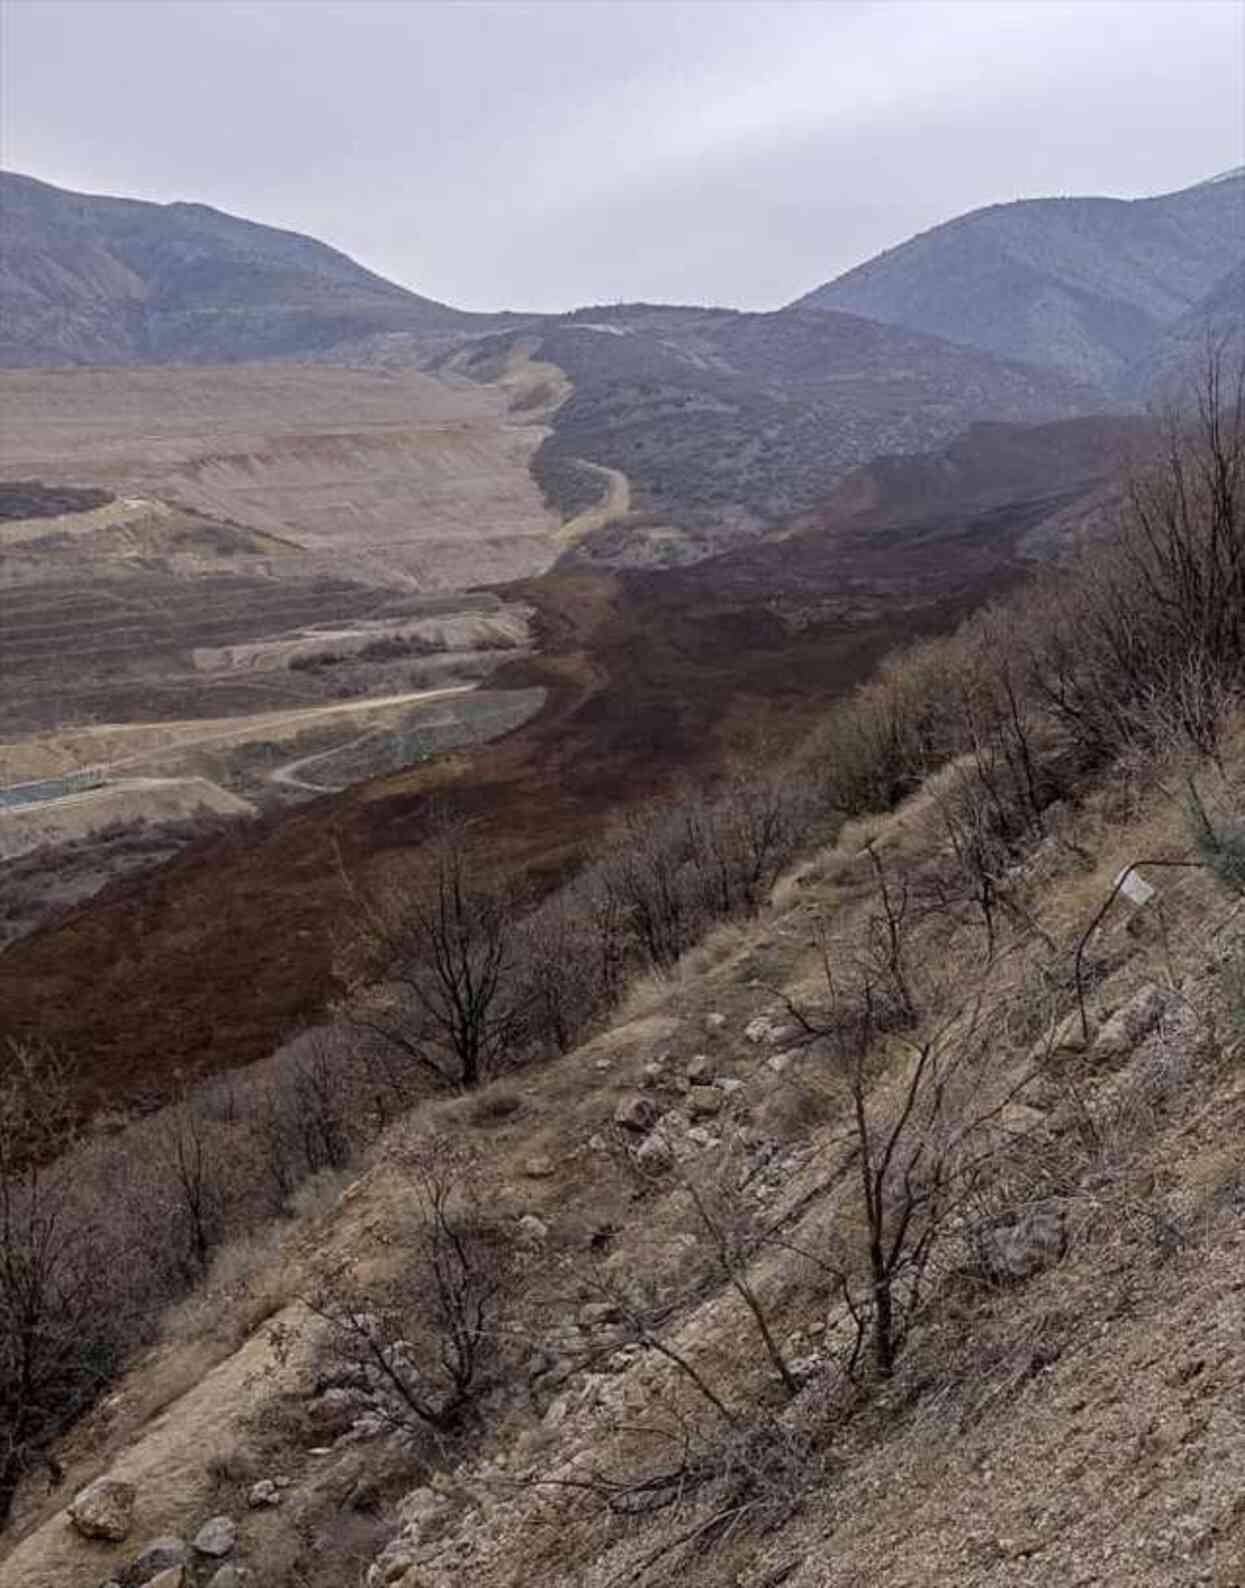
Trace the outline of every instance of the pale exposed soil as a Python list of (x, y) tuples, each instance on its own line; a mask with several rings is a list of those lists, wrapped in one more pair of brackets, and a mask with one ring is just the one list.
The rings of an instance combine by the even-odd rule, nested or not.
[(368, 569), (426, 589), (519, 578), (549, 565), (556, 522), (528, 473), (528, 460), (545, 433), (537, 426), (509, 423), (510, 391), (437, 379), (414, 371), (386, 372), (307, 367), (245, 367), (0, 372), (0, 404), (6, 415), (2, 468), (19, 477), (88, 481), (133, 495), (150, 494), (321, 552), (352, 550)]
[(220, 748), (254, 739), (277, 740), (294, 737), (329, 720), (405, 708), (428, 701), (469, 693), (474, 685), (461, 685), (433, 691), (416, 691), (336, 704), (219, 719), (170, 721), (146, 724), (104, 724), (0, 746), (0, 777), (6, 784), (32, 780), (82, 768), (99, 766), (111, 773), (131, 769), (155, 757), (210, 746)]
[(208, 813), (232, 816), (254, 815), (254, 807), (247, 801), (209, 781), (198, 777), (133, 777), (115, 785), (90, 790), (49, 801), (0, 810), (0, 862), (12, 859), (42, 845), (56, 845), (87, 836), (116, 823), (178, 821)]

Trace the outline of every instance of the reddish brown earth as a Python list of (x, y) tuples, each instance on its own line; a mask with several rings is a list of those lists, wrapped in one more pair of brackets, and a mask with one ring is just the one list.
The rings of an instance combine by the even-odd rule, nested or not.
[(569, 567), (498, 591), (537, 607), (543, 654), (499, 669), (493, 686), (544, 684), (550, 700), (539, 718), (486, 749), (365, 784), (189, 850), (156, 871), (118, 884), (0, 955), (0, 1025), (50, 1038), (74, 1057), (87, 1105), (156, 1101), (174, 1082), (255, 1059), (334, 999), (334, 963), (349, 926), (353, 888), (386, 878), (418, 845), (434, 802), (474, 820), (498, 867), (547, 888), (590, 852), (611, 815), (625, 804), (669, 790), (685, 775), (711, 772), (731, 751), (768, 754), (796, 740), (897, 642), (952, 625), (979, 600), (1021, 576), (1015, 548), (1033, 528), (1102, 478), (1093, 443), (1071, 433), (1047, 437), (1065, 466), (1037, 472), (1009, 502), (994, 466), (967, 453), (960, 501), (910, 469), (858, 483), (867, 496), (829, 503), (821, 519), (787, 538), (769, 540), (679, 571), (610, 573)]
[[(432, 794), (476, 821), (500, 868), (525, 873), (536, 888), (556, 879), (592, 845), (613, 809), (667, 788), (682, 773), (710, 769), (732, 745), (791, 740), (813, 721), (827, 699), (862, 678), (897, 637), (894, 625), (813, 625), (796, 632), (760, 604), (656, 594), (653, 579), (570, 573), (547, 576), (517, 591), (540, 605), (546, 654), (503, 670), (497, 683), (541, 682), (550, 687), (550, 704), (536, 721), (488, 750), (361, 786), (188, 851), (154, 873), (118, 885), (0, 956), (0, 1007), (6, 1027), (50, 1038), (74, 1058), (88, 1107), (154, 1102), (177, 1081), (255, 1059), (335, 996), (334, 957), (350, 912), (350, 886), (392, 875), (395, 860), (418, 844)], [(944, 607), (921, 621), (940, 626), (955, 614)]]

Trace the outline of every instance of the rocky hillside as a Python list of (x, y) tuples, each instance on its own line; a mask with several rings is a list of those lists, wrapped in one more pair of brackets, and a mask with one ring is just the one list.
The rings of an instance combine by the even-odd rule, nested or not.
[(15, 173), (0, 174), (0, 364), (14, 366), (204, 362), (312, 356), (338, 344), (389, 332), (429, 335), (492, 325), (491, 317), (469, 315), (402, 289), (312, 238), (247, 221), (197, 203), (160, 204), (72, 193)]
[(554, 430), (535, 457), (533, 468), (546, 493), (564, 513), (573, 513), (600, 496), (599, 466), (622, 472), (631, 484), (631, 509), (655, 523), (685, 531), (672, 549), (677, 561), (792, 520), (814, 508), (851, 469), (880, 453), (915, 453), (944, 445), (969, 424), (987, 418), (1023, 423), (1088, 413), (1103, 405), (1099, 394), (1063, 374), (998, 359), (924, 334), (845, 314), (790, 310), (766, 315), (637, 305), (580, 311), (550, 325), (480, 342), (457, 366), (481, 379), (495, 378), (521, 346), (528, 356), (566, 372), (574, 391), (549, 418)]
[(1027, 360), (1112, 389), (1135, 391), (1138, 354), (1196, 308), (1245, 258), (1245, 169), (1175, 193), (1132, 201), (1103, 198), (1052, 198), (993, 205), (945, 223), (853, 269), (800, 299), (797, 307), (848, 312), (949, 339), (1004, 358)]

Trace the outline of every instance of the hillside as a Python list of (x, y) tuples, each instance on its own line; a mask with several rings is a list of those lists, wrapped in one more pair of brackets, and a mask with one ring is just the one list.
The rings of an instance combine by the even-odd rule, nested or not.
[(518, 352), (565, 373), (572, 393), (548, 418), (553, 430), (533, 459), (533, 471), (551, 501), (569, 516), (601, 496), (600, 478), (586, 463), (625, 474), (635, 520), (609, 527), (626, 549), (658, 542), (657, 560), (690, 561), (813, 511), (850, 470), (880, 453), (917, 453), (945, 444), (972, 422), (988, 418), (1026, 423), (1091, 412), (1104, 405), (1095, 392), (1060, 374), (1000, 360), (924, 335), (847, 315), (791, 310), (769, 315), (635, 305), (582, 311), (549, 325), (479, 342), (451, 366), (482, 379), (493, 379)]
[(853, 313), (945, 338), (1004, 358), (1026, 360), (1114, 390), (1136, 394), (1135, 364), (1151, 343), (1190, 312), (1245, 260), (1245, 170), (1174, 193), (1130, 201), (1102, 198), (1049, 198), (994, 205), (951, 220), (860, 265), (799, 299), (796, 307)]
[[(333, 962), (347, 982), (330, 1020), (160, 1109), (112, 1110), (58, 1162), (23, 1153), (63, 1131), (64, 1074), (42, 1049), (12, 1042), (0, 1152), (57, 1277), (1, 1287), (60, 1326), (35, 1332), (35, 1362), (67, 1371), (6, 1380), (19, 1440), (7, 1474), (14, 1512), (2, 1559), (6, 1588), (229, 1587), (373, 1588), (651, 1588), (1240, 1588), (1245, 1581), (1245, 1360), (1240, 1333), (1245, 1023), (1245, 726), (1240, 691), (1245, 605), (1223, 587), (1244, 530), (1230, 461), (1245, 444), (1214, 412), (1182, 462), (1139, 483), (1154, 516), (934, 639), (892, 654), (784, 759), (771, 742), (711, 785), (671, 787), (615, 824), (580, 868), (562, 866), (540, 904), (499, 878), (493, 836), (375, 790), (421, 848), (363, 879), (346, 824), (338, 823)], [(436, 988), (484, 989), (471, 1047)], [(200, 980), (203, 960), (166, 896), (148, 903)], [(77, 1391), (81, 1418), (66, 1434), (39, 1419)], [(813, 658), (777, 644), (774, 665), (805, 675)], [(9, 1252), (24, 1252), (22, 1223), (0, 1228)], [(600, 623), (619, 595), (595, 585)]]
[(496, 324), (489, 316), (472, 316), (400, 288), (312, 238), (243, 220), (198, 203), (161, 204), (69, 192), (16, 173), (2, 172), (0, 181), (0, 366), (209, 362), (306, 357), (357, 339), (398, 332), (434, 336)]

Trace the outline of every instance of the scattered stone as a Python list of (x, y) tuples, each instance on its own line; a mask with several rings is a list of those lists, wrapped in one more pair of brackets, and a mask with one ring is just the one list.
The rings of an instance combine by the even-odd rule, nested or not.
[(241, 1588), (244, 1581), (244, 1574), (240, 1568), (232, 1564), (227, 1564), (218, 1569), (209, 1581), (208, 1588)]
[(714, 1063), (708, 1054), (696, 1054), (689, 1060), (686, 1071), (687, 1080), (694, 1086), (706, 1085), (712, 1082), (714, 1075)]
[(727, 1022), (727, 1017), (722, 1012), (714, 1011), (705, 1015), (704, 1023), (706, 1030), (710, 1032), (716, 1032), (724, 1028)]
[(237, 1537), (236, 1525), (229, 1515), (222, 1514), (209, 1520), (200, 1528), (193, 1541), (193, 1549), (201, 1554), (219, 1558), (228, 1554), (235, 1548)]
[(612, 1066), (613, 1061), (607, 1058), (601, 1058), (595, 1061), (594, 1068), (599, 1072), (603, 1073), (609, 1070)]
[(282, 1495), (277, 1483), (271, 1479), (263, 1479), (253, 1485), (248, 1494), (248, 1504), (253, 1509), (278, 1506), (281, 1502)]
[(149, 1580), (147, 1588), (185, 1588), (186, 1579), (184, 1566), (176, 1565), (161, 1571), (154, 1577)]
[(1157, 1022), (1162, 1012), (1165, 1000), (1161, 990), (1155, 983), (1147, 983), (1104, 1024), (1093, 1045), (1092, 1055), (1095, 1060), (1112, 1059), (1124, 1056), (1142, 1039)]
[(605, 1137), (599, 1133), (590, 1137), (587, 1144), (588, 1150), (597, 1153), (604, 1153), (608, 1151), (608, 1143)]
[(758, 1016), (748, 1023), (744, 1031), (745, 1038), (754, 1045), (763, 1042), (775, 1044), (784, 1040), (791, 1035), (791, 1028), (764, 1016)]
[(668, 1079), (665, 1064), (659, 1060), (646, 1062), (642, 1070), (643, 1085), (648, 1088), (658, 1088), (664, 1085)]
[(519, 1245), (528, 1249), (533, 1249), (544, 1245), (549, 1235), (548, 1226), (534, 1214), (526, 1214), (519, 1220), (516, 1238)]
[(166, 1534), (148, 1543), (126, 1570), (120, 1574), (124, 1588), (142, 1588), (161, 1572), (170, 1568), (184, 1565), (189, 1561), (190, 1553), (187, 1544), (179, 1537)]
[(695, 1126), (687, 1131), (687, 1140), (698, 1147), (706, 1149), (719, 1145), (719, 1138), (713, 1136), (711, 1132), (702, 1126)]
[(579, 1309), (578, 1316), (579, 1327), (586, 1332), (598, 1328), (619, 1323), (621, 1319), (621, 1313), (615, 1304), (605, 1301), (586, 1303)]
[(982, 1256), (987, 1269), (995, 1280), (1017, 1283), (1029, 1278), (1060, 1259), (1066, 1250), (1067, 1238), (1062, 1214), (1056, 1210), (1037, 1209), (1025, 1215), (1013, 1225), (987, 1232), (983, 1236)]
[(440, 1515), (446, 1508), (448, 1503), (445, 1498), (426, 1486), (414, 1490), (402, 1501), (398, 1508), (398, 1517), (404, 1529), (417, 1528), (430, 1522)]
[(636, 1150), (635, 1159), (637, 1163), (648, 1169), (655, 1170), (667, 1167), (672, 1163), (675, 1155), (672, 1145), (664, 1131), (655, 1131), (644, 1140)]
[(307, 1405), (306, 1412), (307, 1419), (312, 1431), (322, 1436), (334, 1438), (349, 1430), (360, 1409), (360, 1396), (347, 1389), (338, 1387), (329, 1389)]
[(68, 1509), (69, 1516), (77, 1531), (85, 1537), (120, 1542), (128, 1536), (132, 1522), (133, 1509), (137, 1494), (135, 1486), (127, 1482), (102, 1476), (83, 1489), (75, 1496)]
[(706, 1085), (697, 1085), (692, 1087), (688, 1095), (688, 1104), (694, 1117), (711, 1117), (720, 1113), (725, 1101), (725, 1094), (719, 1087)]
[(728, 1096), (735, 1094), (741, 1090), (744, 1083), (740, 1079), (733, 1077), (724, 1077), (715, 1082), (721, 1091)]
[(649, 1098), (637, 1092), (627, 1094), (619, 1100), (613, 1115), (614, 1123), (626, 1129), (640, 1133), (648, 1132), (657, 1121), (658, 1111), (656, 1104)]
[(543, 1179), (551, 1177), (555, 1172), (556, 1167), (552, 1158), (546, 1154), (541, 1154), (530, 1157), (526, 1160), (523, 1167), (523, 1172), (526, 1177), (533, 1179)]
[(770, 1057), (767, 1061), (768, 1068), (775, 1074), (784, 1074), (790, 1067), (797, 1056), (796, 1050), (786, 1050)]

